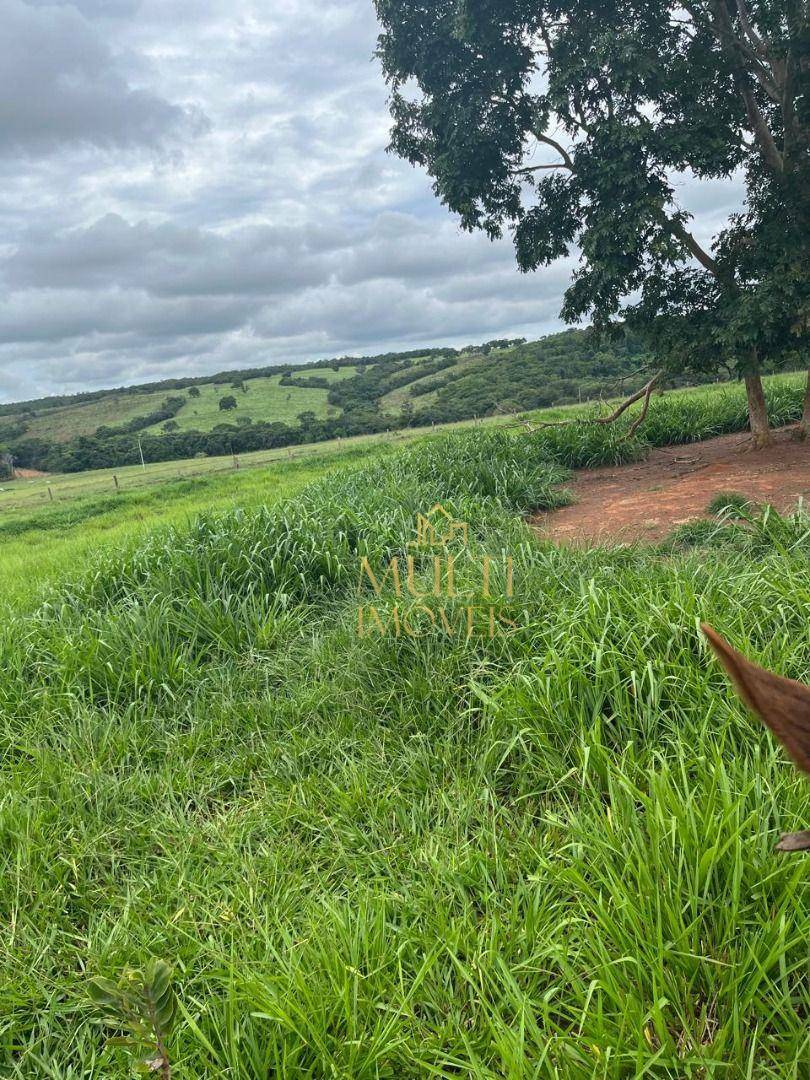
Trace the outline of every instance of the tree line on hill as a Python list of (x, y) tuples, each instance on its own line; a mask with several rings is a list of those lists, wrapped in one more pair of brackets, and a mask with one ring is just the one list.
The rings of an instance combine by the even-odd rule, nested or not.
[(393, 359), (414, 359), (445, 351), (441, 349), (423, 349), (397, 353), (387, 353), (360, 358), (349, 356), (313, 361), (286, 369), (278, 366), (265, 366), (231, 370), (208, 375), (172, 378), (144, 384), (134, 384), (121, 387), (90, 391), (84, 391), (70, 395), (54, 395), (43, 398), (9, 403), (0, 403), (0, 417), (28, 413), (38, 413), (46, 409), (90, 403), (118, 395), (138, 395), (146, 392), (153, 393), (163, 390), (188, 390), (189, 396), (199, 397), (199, 387), (213, 384), (234, 386), (251, 379), (275, 376), (286, 370), (290, 373), (326, 368), (334, 370), (349, 366), (363, 366)]
[[(445, 348), (367, 358), (347, 358), (282, 370), (281, 386), (327, 389), (327, 403), (340, 413), (319, 419), (312, 411), (300, 412), (297, 424), (253, 419), (244, 415), (232, 420), (236, 398), (228, 394), (219, 401), (224, 420), (209, 431), (178, 430), (175, 418), (189, 398), (200, 396), (197, 382), (186, 388), (187, 394), (170, 394), (156, 410), (115, 427), (103, 425), (91, 435), (81, 435), (64, 442), (25, 434), (30, 410), (12, 416), (2, 429), (3, 448), (13, 454), (18, 465), (56, 473), (129, 465), (144, 460), (151, 462), (270, 449), (409, 427), (424, 426), (599, 398), (637, 389), (645, 381), (642, 372), (648, 358), (641, 338), (627, 330), (609, 342), (590, 330), (570, 330), (529, 343), (524, 339), (500, 339), (460, 350)], [(335, 382), (317, 373), (319, 369), (354, 366), (357, 373)], [(405, 399), (395, 412), (385, 407), (384, 397), (394, 391), (405, 391)], [(244, 371), (229, 373), (230, 387), (249, 391)], [(669, 385), (682, 385), (690, 381), (684, 375), (672, 377)], [(161, 434), (145, 430), (162, 422)]]

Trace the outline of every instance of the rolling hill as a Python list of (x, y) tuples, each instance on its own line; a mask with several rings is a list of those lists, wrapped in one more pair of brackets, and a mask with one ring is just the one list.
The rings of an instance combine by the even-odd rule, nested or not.
[(140, 460), (155, 461), (265, 449), (418, 425), (429, 425), (606, 397), (640, 385), (646, 358), (639, 344), (629, 337), (607, 346), (590, 330), (571, 330), (532, 341), (502, 339), (460, 349), (440, 348), (359, 358), (347, 357), (291, 367), (260, 368), (0, 405), (0, 450), (11, 453), (18, 467), (64, 472), (130, 465)]

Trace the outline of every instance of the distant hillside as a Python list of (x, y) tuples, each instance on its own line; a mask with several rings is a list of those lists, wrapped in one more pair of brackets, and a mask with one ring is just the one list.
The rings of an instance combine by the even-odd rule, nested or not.
[(590, 330), (571, 330), (529, 343), (522, 339), (498, 340), (460, 350), (445, 348), (359, 358), (348, 357), (291, 367), (257, 368), (0, 406), (0, 450), (12, 453), (18, 466), (54, 471), (71, 471), (136, 463), (142, 450), (147, 462), (254, 450), (415, 425), (445, 422), (611, 395), (639, 384), (638, 370), (646, 360), (639, 346), (629, 338), (607, 347)]

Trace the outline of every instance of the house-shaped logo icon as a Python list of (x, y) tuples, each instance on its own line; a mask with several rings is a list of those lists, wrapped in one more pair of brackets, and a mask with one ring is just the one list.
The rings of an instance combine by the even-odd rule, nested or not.
[(445, 546), (449, 543), (459, 541), (465, 547), (468, 542), (468, 523), (456, 520), (442, 505), (438, 503), (425, 514), (420, 513), (416, 515), (417, 540), (411, 542), (411, 546), (422, 548), (426, 547)]

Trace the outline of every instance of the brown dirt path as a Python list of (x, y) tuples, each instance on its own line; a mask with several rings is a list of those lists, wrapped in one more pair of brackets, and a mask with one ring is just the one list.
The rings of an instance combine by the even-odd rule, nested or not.
[(780, 430), (772, 447), (762, 451), (751, 450), (749, 434), (741, 433), (702, 442), (653, 450), (646, 461), (631, 465), (578, 471), (566, 487), (572, 491), (577, 502), (560, 510), (535, 516), (531, 521), (542, 535), (558, 541), (575, 543), (651, 541), (663, 540), (677, 525), (706, 516), (706, 506), (720, 492), (738, 491), (753, 501), (772, 504), (781, 511), (793, 508), (801, 496), (810, 501), (810, 440), (801, 443), (790, 438), (790, 429)]

